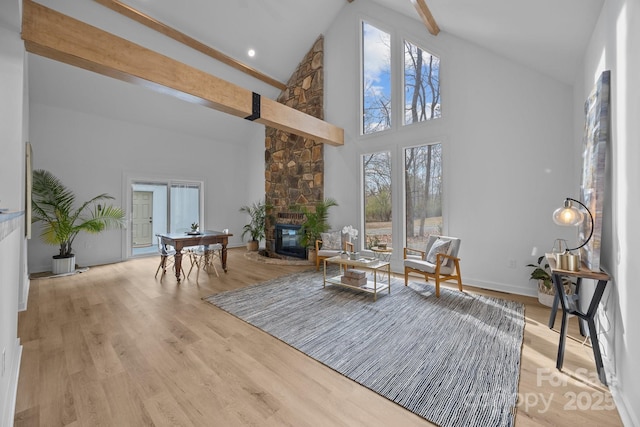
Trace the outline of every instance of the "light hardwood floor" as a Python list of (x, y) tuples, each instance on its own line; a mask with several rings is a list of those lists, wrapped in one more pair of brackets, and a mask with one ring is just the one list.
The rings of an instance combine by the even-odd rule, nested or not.
[[(95, 267), (84, 273), (65, 278), (44, 278), (31, 280), (27, 312), (19, 313), (19, 337), (23, 346), (15, 419), (16, 426), (142, 426), (426, 426), (430, 423), (328, 368), (263, 332), (201, 300), (207, 295), (241, 287), (308, 268), (262, 264), (244, 258), (244, 249), (231, 249), (229, 253), (229, 273), (218, 276), (201, 275), (198, 285), (192, 278), (178, 285), (174, 276), (168, 274), (162, 281), (153, 277), (159, 260), (154, 257)], [(540, 305), (535, 298), (514, 296), (465, 287), (465, 291), (518, 300), (526, 304), (526, 322), (522, 356), (516, 426), (565, 425), (618, 426), (622, 424), (607, 389), (597, 381), (591, 348), (581, 342), (576, 319), (571, 319), (563, 372), (554, 369), (559, 333), (546, 327), (549, 309)]]

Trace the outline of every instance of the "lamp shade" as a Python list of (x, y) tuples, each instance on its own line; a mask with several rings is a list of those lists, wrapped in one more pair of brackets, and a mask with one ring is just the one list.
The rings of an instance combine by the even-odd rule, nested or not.
[(553, 214), (553, 220), (556, 224), (564, 226), (576, 226), (582, 223), (584, 216), (577, 208), (572, 205), (571, 201), (567, 199), (564, 203), (564, 206), (555, 210)]
[(581, 206), (586, 212), (590, 220), (590, 231), (589, 236), (585, 239), (583, 243), (575, 248), (567, 249), (566, 252), (570, 252), (581, 248), (587, 244), (593, 235), (594, 227), (594, 220), (593, 216), (585, 204), (575, 199), (566, 198), (563, 207), (555, 210), (553, 214), (553, 219), (556, 224), (564, 226), (576, 226), (582, 223), (584, 216), (582, 212), (572, 205), (572, 201)]

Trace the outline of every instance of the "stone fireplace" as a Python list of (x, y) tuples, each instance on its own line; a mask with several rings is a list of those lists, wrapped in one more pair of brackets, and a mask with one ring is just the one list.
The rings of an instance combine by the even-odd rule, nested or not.
[[(317, 202), (324, 199), (324, 159), (323, 154), (324, 144), (313, 140), (272, 128), (267, 127), (265, 131), (265, 201), (273, 206), (272, 217), (267, 223), (266, 238), (266, 248), (268, 252), (276, 252), (276, 225), (300, 226), (304, 220), (304, 216), (291, 210), (292, 205), (311, 207)], [(288, 81), (286, 90), (285, 88), (276, 101), (323, 120), (323, 91), (324, 87), (323, 70), (323, 58), (324, 38), (320, 36), (306, 55)]]

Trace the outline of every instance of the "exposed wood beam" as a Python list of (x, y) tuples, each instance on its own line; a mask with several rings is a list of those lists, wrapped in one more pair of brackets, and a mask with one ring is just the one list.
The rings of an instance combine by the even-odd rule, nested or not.
[(223, 63), (245, 73), (281, 90), (287, 89), (285, 84), (243, 63), (167, 25), (117, 0), (95, 0), (96, 2), (136, 21), (167, 36)]
[(426, 3), (425, 0), (410, 0), (413, 4), (421, 18), (428, 30), (432, 35), (438, 35), (440, 30), (437, 24)]
[(253, 92), (94, 27), (29, 0), (23, 1), (22, 37), (29, 52), (125, 81), (140, 85), (192, 102), (302, 136), (333, 145), (344, 145), (344, 130), (321, 120), (267, 98), (262, 98)]

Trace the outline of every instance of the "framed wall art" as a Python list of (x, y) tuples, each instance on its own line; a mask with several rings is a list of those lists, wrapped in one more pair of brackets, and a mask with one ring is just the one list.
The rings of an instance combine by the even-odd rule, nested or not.
[[(593, 235), (590, 241), (581, 249), (580, 256), (590, 270), (596, 270), (600, 269), (600, 255), (602, 231), (603, 208), (605, 196), (605, 175), (606, 155), (610, 131), (610, 70), (605, 70), (600, 76), (595, 87), (585, 103), (585, 112), (586, 120), (585, 125), (582, 178), (581, 189), (581, 200), (588, 208), (594, 219)], [(579, 229), (579, 237), (583, 242), (589, 235), (591, 226), (590, 221), (583, 221)]]

